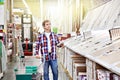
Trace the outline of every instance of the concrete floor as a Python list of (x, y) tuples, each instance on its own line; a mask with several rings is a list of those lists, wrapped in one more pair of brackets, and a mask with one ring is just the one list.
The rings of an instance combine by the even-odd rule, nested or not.
[[(0, 80), (17, 80), (15, 78), (15, 74), (14, 70), (15, 68), (22, 69), (24, 68), (24, 66), (22, 62), (21, 63), (19, 59), (16, 60), (18, 61), (15, 61), (8, 63), (6, 73), (5, 71), (4, 77)], [(40, 64), (40, 60), (35, 59), (30, 57), (26, 57), (28, 58), (25, 58), (24, 63), (25, 61), (25, 65), (34, 65), (39, 66)], [(59, 80), (70, 80), (66, 73), (65, 74), (64, 70), (60, 64), (59, 64), (58, 68), (59, 66)], [(50, 80), (54, 80), (52, 79), (52, 75), (51, 68), (49, 74), (50, 72)], [(43, 73), (43, 71), (41, 71), (42, 67), (42, 65), (39, 69), (39, 72)], [(58, 60), (58, 62), (59, 62), (59, 61)]]

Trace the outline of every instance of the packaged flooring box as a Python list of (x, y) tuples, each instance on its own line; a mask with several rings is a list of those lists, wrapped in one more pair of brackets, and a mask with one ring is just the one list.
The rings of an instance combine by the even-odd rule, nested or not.
[[(114, 74), (111, 72), (107, 70), (104, 69), (97, 69), (97, 80), (120, 80), (118, 77), (118, 76), (114, 76)], [(114, 76), (114, 77), (113, 76)], [(116, 78), (116, 79), (115, 79)]]
[(79, 60), (80, 63), (85, 63), (86, 62), (86, 58), (78, 54), (73, 55), (71, 57), (73, 62), (77, 60)]
[(87, 76), (87, 80), (96, 80), (96, 63), (88, 59), (86, 59), (86, 70)]
[(77, 78), (77, 80), (87, 80), (86, 72), (79, 72)]
[[(72, 62), (72, 72), (75, 67), (75, 64), (81, 64), (85, 64), (84, 62), (81, 63), (81, 60), (78, 59), (74, 60)], [(85, 66), (83, 70), (86, 70), (86, 65)]]
[(78, 75), (78, 72), (86, 72), (86, 64), (82, 63), (84, 64), (74, 63), (73, 66), (73, 73), (74, 71), (77, 72)]
[(84, 58), (72, 58), (72, 62), (75, 63), (73, 62), (85, 63), (86, 63), (86, 59)]
[(85, 60), (82, 59), (82, 60), (79, 58), (73, 58), (75, 59), (71, 58), (70, 57), (69, 62), (67, 66), (67, 69), (70, 74), (71, 77), (73, 77), (72, 73), (73, 75), (73, 64), (76, 63), (80, 64), (83, 63), (81, 64), (85, 63)]
[(110, 80), (120, 80), (120, 76), (116, 75), (117, 74), (113, 74), (110, 76)]
[(77, 80), (78, 73), (81, 72), (86, 72), (86, 65), (84, 64), (74, 63), (73, 70), (73, 79), (76, 80)]
[(78, 58), (74, 59), (74, 61), (71, 57), (69, 60), (68, 66), (67, 64), (67, 69), (70, 74), (70, 76), (74, 76), (72, 75), (73, 73), (73, 64), (76, 63), (81, 64), (82, 63), (83, 65), (83, 61), (81, 62), (82, 61)]
[(63, 64), (65, 69), (67, 69), (68, 56), (70, 52), (70, 50), (69, 49), (65, 47), (64, 58), (64, 64)]
[(67, 64), (67, 70), (70, 74), (71, 78), (72, 76), (72, 59), (69, 57)]
[(75, 54), (71, 56), (71, 63), (70, 61), (71, 67), (69, 67), (69, 70), (72, 71), (71, 74), (73, 78), (73, 67), (74, 63), (82, 64), (85, 63), (85, 59), (86, 61), (85, 57), (82, 56), (78, 54)]
[(72, 58), (79, 58), (84, 57), (79, 54), (75, 53), (76, 54), (72, 55)]
[(66, 61), (67, 59), (67, 64), (66, 68), (68, 72), (69, 72), (71, 77), (72, 77), (72, 58), (71, 58), (75, 53), (73, 51), (69, 50), (66, 57), (67, 57)]

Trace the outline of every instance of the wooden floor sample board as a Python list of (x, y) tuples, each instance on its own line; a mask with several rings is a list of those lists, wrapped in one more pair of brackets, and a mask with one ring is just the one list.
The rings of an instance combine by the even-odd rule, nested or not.
[(99, 50), (95, 52), (90, 54), (91, 55), (95, 57), (96, 57), (106, 54), (106, 52), (108, 52), (112, 50), (113, 52), (115, 50), (119, 47), (120, 43), (119, 45), (120, 41), (120, 40), (116, 41), (115, 43), (107, 44), (102, 48)]
[(82, 25), (81, 26), (81, 31), (93, 30), (97, 30), (110, 29), (117, 26), (120, 26), (120, 22), (119, 24), (120, 20), (120, 0), (111, 0), (111, 1), (103, 5), (101, 5), (101, 6), (94, 9), (90, 10), (83, 21)]
[(84, 40), (78, 39), (80, 38), (69, 40), (69, 45), (66, 45), (66, 47), (74, 52), (75, 52), (95, 62), (114, 72), (115, 73), (120, 74), (120, 39), (114, 40), (116, 41), (111, 41), (108, 35), (107, 35), (103, 33), (99, 34), (97, 34), (88, 39)]
[(102, 61), (111, 65), (119, 61), (120, 61), (120, 51), (116, 51), (114, 52), (109, 54), (105, 54), (99, 57), (96, 57)]

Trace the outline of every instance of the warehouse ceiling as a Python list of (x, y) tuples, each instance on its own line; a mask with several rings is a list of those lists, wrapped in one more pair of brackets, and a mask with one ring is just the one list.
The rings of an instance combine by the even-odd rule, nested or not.
[(25, 1), (25, 3), (27, 3), (28, 8), (26, 7), (24, 3), (23, 0), (18, 0), (13, 0), (13, 8), (17, 8), (22, 9), (26, 11), (28, 9), (31, 11), (32, 15), (37, 16), (35, 17), (40, 17), (40, 0), (24, 0)]
[[(26, 11), (27, 9), (24, 3), (24, 1), (27, 5), (33, 16), (38, 17), (40, 17), (40, 2), (41, 0), (18, 0), (13, 0), (13, 8), (17, 8), (22, 9)], [(57, 0), (43, 0), (41, 1), (43, 1), (43, 10), (45, 7), (45, 5), (52, 2), (53, 3), (59, 1)]]
[[(40, 9), (40, 1), (44, 2), (43, 3), (43, 11), (48, 4), (49, 3), (57, 3), (58, 0), (18, 0), (13, 0), (13, 8), (17, 8), (22, 9), (26, 11), (27, 8), (26, 7), (24, 3), (24, 2), (28, 4), (27, 5), (29, 9), (33, 16), (38, 17), (40, 17), (40, 12), (41, 14)], [(92, 2), (94, 6), (92, 7), (95, 7), (100, 5), (106, 2), (107, 2), (112, 0), (89, 0), (92, 1)], [(60, 1), (65, 1), (63, 0), (59, 0)], [(85, 1), (89, 1), (87, 0), (82, 0)], [(66, 1), (67, 1), (68, 0), (66, 0)], [(86, 2), (85, 3), (86, 5)]]

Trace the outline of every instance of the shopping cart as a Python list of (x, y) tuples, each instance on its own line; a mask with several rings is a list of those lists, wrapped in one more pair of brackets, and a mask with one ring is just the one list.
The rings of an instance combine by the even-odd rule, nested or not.
[[(18, 61), (17, 59), (18, 63), (15, 69), (14, 68), (16, 80), (42, 80), (42, 67), (41, 69), (42, 65), (42, 62), (40, 63), (41, 60), (34, 58), (36, 57), (30, 56), (24, 56), (22, 45), (21, 41), (22, 40), (18, 39), (18, 53), (19, 53), (17, 57)], [(41, 72), (39, 71), (37, 70), (41, 70)]]
[[(42, 67), (42, 63), (38, 63), (41, 65), (35, 66), (34, 64), (35, 62), (36, 61), (30, 58), (29, 60), (25, 59), (21, 61), (23, 62), (20, 62), (20, 66), (19, 64), (20, 67), (15, 68), (14, 72), (15, 71), (16, 80), (42, 80), (42, 69), (40, 73), (38, 70), (40, 70), (38, 69)], [(39, 62), (40, 62), (40, 61), (39, 60)], [(29, 64), (29, 65), (28, 66), (28, 64)]]

